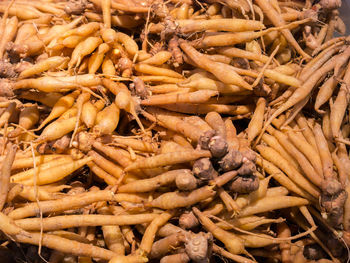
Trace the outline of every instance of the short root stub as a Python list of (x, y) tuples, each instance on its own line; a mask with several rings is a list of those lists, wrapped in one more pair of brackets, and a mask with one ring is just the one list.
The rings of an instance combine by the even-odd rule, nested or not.
[(242, 176), (236, 176), (230, 185), (230, 190), (234, 192), (239, 193), (245, 194), (246, 193), (250, 193), (257, 190), (259, 187), (259, 180), (257, 176), (253, 175), (246, 175)]
[(209, 262), (211, 255), (213, 242), (213, 238), (212, 234), (200, 232), (201, 233), (195, 234), (196, 233), (191, 233), (187, 236), (187, 240), (185, 244), (185, 250), (190, 259), (191, 259), (195, 262)]
[(218, 162), (221, 171), (225, 172), (236, 169), (241, 166), (243, 158), (240, 152), (236, 150), (232, 149), (219, 161)]
[(198, 226), (199, 224), (199, 222), (197, 218), (193, 213), (192, 211), (187, 212), (183, 213), (179, 218), (179, 226), (184, 229), (192, 229)]
[(192, 170), (194, 175), (199, 179), (205, 181), (211, 180), (218, 176), (218, 174), (216, 170), (214, 168), (209, 158), (203, 158), (196, 160), (193, 165), (193, 169)]
[(137, 77), (133, 79), (133, 88), (134, 94), (142, 99), (146, 99), (149, 95), (148, 91), (145, 84), (143, 80)]
[(217, 135), (217, 136), (212, 137), (209, 142), (208, 147), (211, 153), (214, 158), (220, 158), (227, 154), (228, 149), (228, 145), (224, 138), (220, 136)]

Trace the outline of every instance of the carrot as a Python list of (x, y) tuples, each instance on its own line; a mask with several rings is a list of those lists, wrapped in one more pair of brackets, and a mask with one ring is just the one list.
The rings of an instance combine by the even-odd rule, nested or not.
[(5, 111), (0, 117), (0, 128), (4, 126), (9, 120), (13, 113), (15, 112), (16, 108), (16, 104), (15, 102), (11, 102), (8, 106)]
[(173, 94), (155, 95), (151, 96), (146, 99), (141, 101), (142, 106), (143, 105), (159, 105), (177, 103), (203, 103), (207, 101), (212, 97), (218, 95), (218, 92), (209, 90), (201, 90), (199, 91), (182, 94)]
[(213, 104), (189, 104), (175, 103), (177, 104), (167, 105), (161, 105), (162, 108), (172, 111), (191, 114), (206, 114), (210, 112), (214, 111), (221, 114), (236, 115), (243, 115), (247, 114), (251, 112), (253, 108), (253, 105), (247, 104), (249, 105), (235, 105)]
[(139, 253), (142, 255), (148, 255), (151, 251), (155, 236), (159, 228), (161, 227), (169, 221), (174, 215), (175, 211), (169, 210), (167, 210), (158, 216), (154, 219), (152, 221), (146, 229), (146, 230), (142, 238), (139, 249)]
[(101, 2), (102, 10), (104, 25), (105, 28), (111, 28), (111, 0), (102, 0)]
[(2, 37), (0, 43), (0, 59), (2, 59), (4, 54), (5, 45), (12, 40), (15, 36), (17, 31), (18, 23), (18, 19), (16, 16), (12, 16), (7, 23), (5, 28), (2, 33)]
[(246, 253), (243, 240), (238, 237), (234, 234), (221, 229), (221, 228), (217, 227), (211, 220), (198, 209), (195, 207), (191, 208), (195, 214), (198, 218), (200, 222), (204, 227), (206, 229), (213, 234), (213, 236), (222, 242), (228, 250), (230, 253), (235, 254)]
[(259, 156), (258, 156), (257, 160), (257, 164), (261, 167), (267, 172), (272, 175), (274, 175), (274, 179), (279, 182), (282, 186), (286, 187), (289, 191), (296, 193), (301, 196), (308, 199), (309, 200), (315, 200), (311, 195), (300, 187), (295, 183), (288, 177), (277, 167), (272, 163), (266, 160)]
[(149, 206), (153, 207), (157, 207), (163, 209), (172, 209), (180, 207), (185, 207), (190, 206), (215, 195), (215, 191), (213, 191), (210, 186), (205, 186), (200, 188), (199, 188), (188, 193), (186, 192), (170, 192), (163, 194), (160, 196), (156, 198), (148, 204)]
[(311, 128), (309, 126), (305, 117), (300, 113), (298, 115), (297, 113), (296, 119), (295, 119), (300, 129), (301, 127), (302, 131), (302, 132), (306, 140), (312, 145), (315, 150), (318, 150), (317, 144), (313, 133)]
[(123, 45), (128, 53), (129, 53), (131, 57), (135, 56), (135, 55), (138, 51), (138, 46), (136, 42), (130, 37), (128, 35), (121, 32), (117, 32), (112, 29), (107, 28), (109, 29), (106, 29), (102, 30), (102, 36), (103, 40), (105, 43), (113, 45), (113, 43), (119, 43)]
[[(56, 182), (62, 179), (72, 173), (76, 170), (80, 168), (93, 159), (91, 158), (87, 158), (79, 160), (65, 163), (61, 165), (52, 167), (49, 169), (40, 170), (37, 174), (33, 175), (37, 177), (36, 179), (32, 178), (29, 178), (19, 182), (27, 185), (33, 185), (35, 179), (37, 184), (40, 185), (48, 184)], [(14, 181), (13, 177), (10, 181)]]
[(103, 83), (112, 93), (116, 95), (114, 103), (119, 109), (123, 109), (125, 110), (133, 116), (141, 129), (142, 130), (144, 130), (143, 126), (138, 116), (136, 107), (136, 103), (132, 97), (130, 91), (124, 86), (114, 82), (110, 80), (105, 79), (104, 78)]
[(171, 58), (172, 54), (170, 52), (166, 51), (161, 51), (155, 54), (155, 55), (151, 57), (141, 61), (140, 63), (150, 64), (151, 65), (161, 65), (165, 63)]
[(132, 138), (115, 136), (113, 139), (114, 144), (115, 143), (129, 147), (130, 147), (134, 150), (145, 152), (155, 152), (157, 148), (157, 145), (148, 142), (143, 140), (134, 139)]
[(113, 76), (116, 74), (116, 71), (113, 63), (111, 59), (107, 56), (106, 55), (103, 61), (101, 66), (103, 74)]
[(322, 163), (322, 167), (324, 176), (326, 180), (334, 177), (333, 172), (333, 163), (330, 151), (329, 152), (328, 144), (325, 138), (321, 128), (319, 124), (316, 123), (313, 129), (319, 152)]
[(348, 91), (346, 87), (345, 86), (350, 84), (350, 68), (348, 65), (344, 78), (344, 84), (340, 88), (336, 99), (331, 107), (330, 116), (330, 120), (332, 132), (333, 137), (338, 137), (339, 135), (341, 123), (342, 123), (346, 110), (349, 100), (348, 95)]
[(9, 131), (8, 137), (10, 138), (19, 136), (22, 132), (24, 128), (24, 130), (28, 130), (31, 128), (38, 122), (39, 118), (39, 114), (38, 107), (35, 105), (24, 108), (21, 112), (20, 111), (18, 127), (14, 130), (10, 132)]
[[(257, 3), (258, 5), (269, 19), (275, 26), (281, 26), (285, 25), (285, 22), (280, 14), (273, 8), (269, 2), (261, 0), (258, 0)], [(296, 51), (306, 59), (310, 59), (309, 55), (303, 51), (291, 33), (289, 29), (283, 29), (281, 32), (286, 39)]]
[(16, 145), (9, 145), (7, 148), (7, 153), (5, 158), (3, 161), (1, 171), (1, 175), (0, 180), (1, 178), (0, 191), (0, 210), (2, 210), (6, 202), (7, 197), (9, 189), (10, 183), (11, 168), (13, 164), (15, 158), (17, 147)]
[(103, 43), (101, 44), (100, 44), (97, 50), (93, 53), (89, 59), (88, 66), (89, 71), (88, 69), (89, 74), (94, 74), (99, 68), (102, 65), (105, 54), (109, 51), (109, 48), (108, 44), (104, 43)]
[(226, 119), (225, 121), (226, 139), (227, 142), (230, 149), (237, 150), (238, 150), (239, 146), (239, 141), (237, 138), (237, 132), (235, 127), (230, 119)]
[[(153, 213), (147, 213), (149, 214), (115, 215), (80, 215), (60, 216), (48, 218), (43, 219), (43, 223), (44, 231), (51, 231), (73, 227), (90, 226), (95, 226), (118, 225), (116, 226), (125, 225), (133, 225), (142, 223), (146, 223), (150, 222), (159, 216), (159, 214)], [(15, 220), (16, 225), (28, 231), (36, 231), (40, 230), (40, 225), (37, 218), (27, 218), (25, 219), (21, 219)], [(58, 221), (60, 224), (54, 223)]]
[(51, 141), (57, 139), (70, 132), (73, 131), (76, 123), (77, 118), (75, 117), (70, 117), (72, 118), (64, 119), (59, 119), (46, 126), (39, 137), (39, 138), (35, 141), (39, 143), (42, 142)]
[[(19, 157), (17, 155), (12, 166), (12, 170), (22, 169), (25, 168), (29, 168), (33, 167), (33, 158), (31, 157)], [(35, 157), (35, 161), (37, 165), (48, 162), (56, 158), (59, 158), (65, 156), (63, 155), (55, 154), (52, 154), (48, 155), (43, 155), (37, 156)]]
[(184, 41), (180, 41), (180, 46), (187, 55), (200, 67), (210, 72), (216, 76), (219, 80), (227, 84), (237, 85), (246, 89), (250, 90), (252, 89), (249, 84), (244, 81), (234, 70), (234, 69), (229, 66), (225, 64), (214, 62), (209, 59), (204, 55), (195, 50), (190, 44)]
[(187, 150), (182, 152), (168, 153), (158, 155), (139, 160), (139, 161), (134, 162), (130, 165), (129, 165), (123, 170), (127, 171), (125, 172), (137, 169), (152, 168), (174, 164), (187, 162), (195, 160), (204, 157), (210, 157), (211, 155), (209, 151), (199, 150)]
[(130, 155), (125, 150), (118, 148), (107, 146), (102, 143), (98, 141), (93, 141), (92, 146), (97, 150), (101, 152), (113, 160), (120, 164), (124, 168), (132, 164), (132, 162), (130, 158)]
[[(89, 150), (88, 155), (93, 158), (94, 163), (107, 172), (111, 175), (118, 179), (123, 177), (123, 169), (119, 166), (108, 160), (96, 152), (94, 151), (90, 151)], [(124, 177), (123, 181), (127, 183), (128, 182), (131, 180), (132, 181), (136, 179), (134, 175), (130, 173), (128, 175)]]
[(279, 131), (270, 129), (271, 132), (277, 139), (286, 150), (288, 152), (296, 159), (300, 167), (310, 181), (314, 183), (315, 185), (320, 186), (321, 184), (322, 178), (322, 174), (317, 174), (315, 170), (305, 156), (289, 141), (288, 136)]
[(262, 130), (261, 134), (265, 131), (268, 126), (276, 117), (295, 105), (306, 97), (307, 97), (314, 87), (317, 82), (322, 78), (325, 76), (323, 75), (333, 69), (335, 65), (334, 64), (337, 58), (337, 56), (335, 56), (327, 62), (314, 74), (308, 80), (304, 82), (302, 86), (294, 91), (294, 92), (283, 105), (276, 110), (272, 115), (265, 123), (264, 127)]
[(303, 198), (288, 196), (282, 196), (280, 197), (279, 198), (280, 202), (275, 202), (275, 197), (266, 197), (255, 202), (241, 210), (239, 217), (247, 216), (256, 214), (257, 213), (261, 213), (267, 211), (279, 209), (296, 206), (305, 205), (309, 204), (309, 201)]
[(98, 76), (91, 74), (84, 74), (86, 75), (81, 75), (65, 77), (43, 77), (35, 79), (24, 79), (19, 81), (14, 84), (14, 89), (29, 89), (34, 88), (44, 92), (59, 92), (77, 88), (81, 85), (82, 86), (89, 86), (87, 87), (99, 85), (101, 84), (101, 80)]
[(144, 63), (139, 63), (141, 64), (135, 64), (134, 67), (136, 71), (144, 74), (155, 75), (159, 75), (171, 77), (176, 78), (182, 78), (184, 77), (180, 74), (172, 70), (164, 68), (152, 66)]
[(168, 263), (173, 262), (186, 263), (190, 261), (190, 259), (187, 254), (188, 253), (180, 253), (178, 254), (174, 254), (166, 256), (163, 257), (160, 261), (160, 263)]
[(308, 159), (315, 170), (322, 178), (323, 176), (322, 165), (321, 160), (318, 154), (318, 151), (313, 148), (300, 133), (289, 130), (291, 131), (287, 131), (287, 134), (289, 139), (300, 152), (304, 154), (307, 159)]
[(99, 23), (95, 22), (89, 22), (91, 23), (84, 24), (76, 28), (73, 28), (63, 33), (61, 37), (64, 38), (75, 35), (80, 36), (86, 36), (91, 34), (99, 29), (100, 25)]
[(40, 102), (43, 104), (52, 108), (55, 104), (62, 96), (62, 95), (63, 94), (51, 92), (53, 93), (36, 92), (26, 91), (22, 91), (20, 95), (19, 94), (19, 98), (23, 98), (26, 99)]
[(177, 85), (183, 88), (191, 88), (200, 90), (203, 89), (215, 90), (223, 94), (246, 94), (250, 92), (245, 89), (234, 85), (227, 85), (219, 81), (216, 81), (210, 78), (205, 77), (197, 78), (191, 78), (192, 76), (190, 78), (185, 81), (178, 83)]
[(69, 60), (68, 59), (67, 57), (54, 56), (46, 59), (37, 63), (31, 67), (21, 72), (19, 76), (19, 79), (27, 78), (41, 73), (48, 70), (53, 69), (61, 65), (65, 62)]
[(127, 256), (116, 256), (112, 258), (109, 262), (110, 263), (141, 263), (148, 262), (148, 259), (146, 257), (139, 255), (135, 254), (131, 254)]
[[(110, 200), (114, 200), (112, 192), (107, 190), (102, 190), (95, 192), (88, 192), (76, 195), (71, 196), (67, 196), (58, 200), (44, 201), (40, 202), (40, 208), (44, 214), (46, 213), (62, 211), (75, 208), (83, 207), (94, 202)], [(28, 217), (35, 216), (39, 208), (37, 203), (31, 203), (21, 208), (16, 209), (9, 213), (9, 217), (13, 219), (19, 219)]]
[(258, 61), (264, 63), (265, 63), (268, 61), (268, 57), (264, 55), (260, 54), (258, 54), (248, 51), (233, 47), (223, 47), (217, 49), (218, 53), (222, 54), (229, 57), (234, 57), (245, 58), (251, 60)]
[[(182, 20), (175, 20), (175, 23), (178, 23), (180, 31), (184, 33), (189, 33), (199, 31), (213, 30), (218, 31), (229, 31), (234, 32), (251, 31), (264, 29), (265, 27), (261, 22), (257, 21), (241, 19), (221, 19), (199, 20), (186, 19)], [(154, 24), (150, 26), (150, 33), (160, 33), (160, 31), (164, 30), (164, 26), (160, 24)]]
[(83, 36), (76, 35), (72, 35), (67, 37), (66, 37), (63, 39), (61, 44), (66, 47), (70, 48), (74, 48), (81, 42), (86, 38)]
[(211, 128), (215, 130), (217, 133), (217, 135), (219, 135), (224, 139), (226, 139), (226, 127), (224, 122), (220, 115), (216, 112), (209, 112), (205, 117), (205, 121), (209, 124)]
[(148, 192), (156, 190), (159, 187), (164, 185), (168, 185), (175, 182), (176, 177), (182, 174), (183, 173), (191, 173), (190, 171), (185, 169), (180, 169), (182, 170), (173, 170), (148, 179), (139, 180), (120, 186), (118, 190), (121, 193), (126, 192), (124, 193), (133, 192)]
[(279, 27), (273, 28), (268, 29), (255, 32), (250, 31), (233, 33), (223, 33), (219, 32), (214, 34), (206, 33), (203, 39), (199, 41), (198, 40), (194, 42), (195, 47), (198, 48), (219, 47), (245, 43), (268, 34), (268, 33), (279, 30), (283, 31), (284, 30), (288, 30), (288, 28), (292, 28), (297, 26), (299, 24), (307, 23), (310, 19), (304, 19), (302, 20), (293, 22), (287, 25), (283, 25)]
[(98, 111), (96, 107), (89, 101), (88, 101), (83, 104), (81, 114), (81, 121), (85, 124), (87, 128), (90, 128), (94, 126), (97, 114), (98, 114)]
[[(286, 243), (280, 243), (279, 247), (281, 252), (282, 262), (285, 263), (291, 263), (291, 244), (288, 242), (284, 242)], [(285, 223), (281, 223), (277, 225), (278, 237), (279, 238), (291, 237), (291, 232), (287, 224)]]
[(285, 150), (275, 137), (266, 133), (262, 136), (262, 141), (275, 150), (285, 159), (296, 169), (300, 172), (301, 172), (301, 170), (298, 164), (294, 158)]
[[(161, 126), (185, 135), (187, 137), (194, 141), (198, 141), (199, 138), (201, 134), (201, 131), (200, 131), (194, 126), (181, 120), (181, 118), (174, 116), (167, 111), (155, 108), (148, 108), (147, 111), (154, 115), (151, 116), (149, 115), (144, 116), (147, 118), (153, 118), (150, 120), (154, 121), (157, 120)], [(143, 114), (145, 115), (144, 111)], [(152, 116), (155, 115), (154, 117)]]
[(118, 179), (117, 179), (113, 176), (109, 174), (100, 167), (97, 165), (91, 162), (89, 163), (87, 163), (87, 164), (90, 169), (95, 175), (103, 180), (109, 185), (117, 185), (118, 183)]
[(90, 256), (94, 257), (101, 258), (108, 260), (112, 258), (115, 254), (109, 250), (103, 249), (99, 247), (74, 241), (56, 236), (54, 235), (38, 233), (34, 232), (30, 233), (23, 230), (16, 225), (5, 215), (1, 213), (0, 215), (2, 223), (1, 230), (18, 242), (27, 243), (37, 245), (41, 244), (47, 247), (61, 251), (70, 254), (86, 256)]
[(257, 105), (253, 115), (247, 129), (248, 139), (250, 142), (257, 136), (258, 136), (263, 125), (263, 121), (266, 103), (266, 100), (263, 98), (259, 98), (257, 102)]
[(125, 253), (124, 238), (119, 226), (114, 226), (108, 225), (110, 226), (102, 226), (103, 235), (106, 242), (107, 247), (112, 251), (119, 255), (124, 255)]
[(68, 68), (71, 69), (73, 66), (78, 67), (85, 56), (88, 55), (99, 46), (102, 42), (101, 38), (97, 37), (88, 37), (83, 41), (78, 44), (73, 51), (71, 59), (68, 64)]
[(70, 108), (71, 108), (75, 100), (78, 96), (80, 92), (81, 91), (75, 91), (73, 92), (60, 98), (55, 104), (52, 109), (52, 110), (49, 115), (41, 124), (38, 128), (37, 130), (39, 130), (43, 128), (46, 124), (58, 117), (65, 112)]
[(96, 119), (96, 123), (93, 129), (102, 134), (110, 134), (117, 128), (119, 121), (119, 117), (120, 111), (118, 107), (117, 107), (115, 103), (112, 103), (111, 105), (107, 107), (103, 110), (98, 113), (97, 114)]

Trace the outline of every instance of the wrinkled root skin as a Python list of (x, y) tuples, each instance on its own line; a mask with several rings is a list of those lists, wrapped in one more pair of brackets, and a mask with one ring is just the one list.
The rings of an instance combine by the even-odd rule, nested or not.
[(14, 93), (12, 87), (13, 85), (9, 80), (5, 79), (0, 79), (0, 97), (13, 97), (14, 95)]
[(321, 198), (321, 205), (324, 210), (328, 215), (330, 223), (335, 227), (339, 227), (342, 224), (343, 220), (343, 215), (344, 211), (343, 210), (345, 202), (348, 196), (346, 191), (343, 190), (338, 193), (333, 195), (327, 195), (322, 193)]
[(217, 163), (219, 163), (220, 169), (221, 171), (225, 172), (236, 169), (237, 168), (241, 166), (243, 159), (243, 158), (240, 152), (236, 150), (231, 150)]
[(184, 229), (192, 229), (198, 226), (199, 226), (199, 222), (197, 218), (193, 213), (191, 210), (190, 212), (186, 212), (182, 214), (179, 218), (179, 226)]
[(240, 193), (245, 194), (250, 193), (257, 190), (259, 187), (259, 180), (257, 176), (253, 175), (248, 175), (242, 176), (240, 175), (236, 177), (235, 178), (230, 185), (230, 190), (236, 193)]
[(132, 91), (134, 94), (142, 99), (146, 99), (149, 95), (149, 93), (143, 80), (137, 77), (133, 79), (133, 85), (134, 83)]
[(253, 162), (249, 161), (247, 161), (237, 170), (239, 171), (237, 171), (239, 175), (243, 176), (247, 176), (252, 175), (256, 172), (256, 166)]
[(17, 76), (14, 65), (9, 62), (8, 62), (4, 60), (0, 60), (0, 78), (13, 78)]
[(201, 135), (199, 139), (198, 144), (202, 150), (208, 150), (209, 148), (209, 142), (213, 136), (214, 137), (216, 135), (216, 131), (214, 130), (208, 130)]
[(85, 0), (79, 0), (77, 1), (71, 1), (67, 3), (64, 9), (65, 13), (69, 15), (80, 15), (84, 13), (85, 9), (89, 8), (88, 7), (88, 2)]
[(217, 135), (217, 136), (212, 137), (209, 142), (208, 147), (211, 153), (214, 158), (221, 158), (227, 154), (228, 150), (228, 145), (224, 138), (220, 136)]
[(213, 179), (218, 176), (218, 174), (216, 170), (214, 168), (209, 158), (201, 158), (194, 162), (192, 170), (194, 175), (199, 179), (204, 181), (208, 181)]
[(201, 232), (197, 234), (194, 233), (190, 233), (187, 237), (187, 239), (185, 245), (185, 250), (190, 259), (191, 259), (195, 262), (208, 262), (211, 257), (213, 241), (213, 237), (211, 233), (205, 233)]
[(183, 64), (183, 54), (180, 48), (179, 47), (178, 38), (179, 37), (175, 36), (171, 39), (170, 40), (168, 46), (169, 51), (172, 53), (172, 59), (179, 65)]

